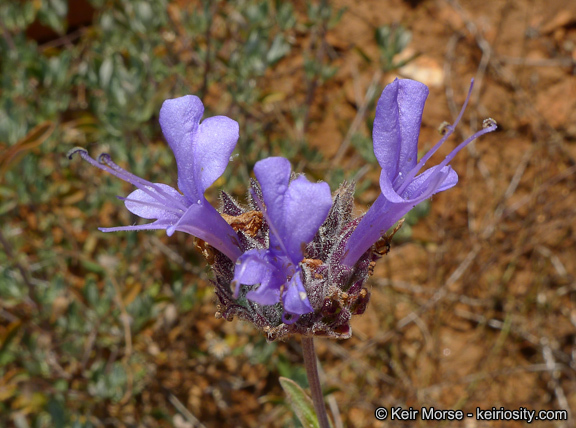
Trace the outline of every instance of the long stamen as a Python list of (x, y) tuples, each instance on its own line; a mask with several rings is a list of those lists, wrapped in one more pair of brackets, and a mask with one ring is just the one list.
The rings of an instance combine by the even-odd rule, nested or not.
[[(109, 173), (124, 181), (128, 182), (139, 188), (146, 187), (139, 185), (128, 177), (123, 172), (125, 171), (117, 171), (108, 165), (103, 162), (99, 162), (94, 159), (89, 155), (88, 151), (82, 148), (77, 147), (70, 150), (67, 155), (71, 159), (77, 152), (85, 162), (86, 161), (93, 166)], [(151, 192), (145, 188), (142, 188), (142, 190), (151, 195), (149, 196), (154, 196), (153, 192)], [(100, 155), (98, 160), (102, 159), (102, 155)]]
[(448, 126), (445, 134), (420, 160), (412, 170), (408, 173), (397, 192), (400, 195), (408, 186), (412, 180), (422, 168), (425, 164), (453, 133), (456, 127), (461, 119), (470, 99), (474, 84), (474, 79), (472, 79), (468, 93), (464, 103), (453, 125)]
[(130, 183), (139, 188), (157, 200), (157, 196), (151, 191), (144, 186), (139, 185), (131, 180), (131, 179), (121, 172), (115, 170), (109, 166), (104, 163), (97, 161), (90, 156), (87, 150), (77, 147), (70, 150), (67, 155), (70, 160), (77, 152), (81, 157), (82, 159), (90, 164), (95, 167), (111, 174), (122, 180)]
[(81, 158), (90, 164), (119, 178), (135, 186), (164, 205), (167, 201), (162, 199), (161, 196), (172, 202), (176, 202), (184, 211), (188, 208), (175, 198), (167, 194), (155, 184), (142, 179), (126, 171), (113, 162), (108, 154), (101, 154), (98, 161), (92, 158), (84, 148), (77, 147), (70, 150), (67, 155), (70, 160), (77, 152), (81, 157)]
[(441, 174), (442, 168), (448, 165), (461, 150), (474, 140), (485, 134), (495, 131), (497, 128), (496, 122), (492, 119), (485, 119), (484, 124), (485, 128), (477, 132), (458, 145), (440, 164), (435, 167), (437, 171), (432, 175), (437, 174)]
[(131, 179), (131, 183), (140, 188), (136, 183), (140, 183), (143, 187), (144, 186), (151, 188), (160, 195), (164, 197), (167, 201), (161, 201), (156, 197), (159, 202), (176, 202), (179, 207), (184, 211), (188, 208), (185, 205), (170, 195), (165, 192), (161, 187), (156, 184), (143, 179), (126, 170), (122, 168), (118, 165), (111, 159), (110, 155), (106, 153), (102, 153), (98, 159), (99, 162), (108, 166), (116, 171), (121, 174), (123, 174), (127, 177)]
[(485, 128), (477, 132), (456, 147), (438, 166), (439, 170), (440, 169), (447, 165), (457, 154), (460, 151), (469, 144), (469, 143), (483, 135), (496, 130), (497, 128), (497, 124), (495, 120), (490, 118), (485, 120), (483, 126)]

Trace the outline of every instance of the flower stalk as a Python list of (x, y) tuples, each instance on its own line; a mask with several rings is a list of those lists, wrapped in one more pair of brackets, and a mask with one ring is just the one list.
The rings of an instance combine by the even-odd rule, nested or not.
[(320, 428), (330, 428), (321, 387), (318, 370), (317, 361), (313, 337), (308, 337), (302, 336), (302, 348), (305, 367), (313, 401)]

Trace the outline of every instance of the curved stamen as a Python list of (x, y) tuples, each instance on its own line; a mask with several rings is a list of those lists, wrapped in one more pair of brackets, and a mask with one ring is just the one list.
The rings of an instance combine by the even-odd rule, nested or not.
[(456, 155), (460, 151), (469, 144), (469, 143), (483, 135), (496, 130), (497, 129), (497, 125), (495, 121), (491, 119), (491, 124), (487, 127), (477, 132), (463, 142), (458, 145), (438, 166), (439, 170), (440, 169), (447, 165)]
[(133, 185), (155, 199), (162, 204), (166, 204), (167, 201), (160, 197), (163, 196), (171, 202), (175, 203), (185, 211), (187, 208), (182, 202), (167, 194), (155, 184), (134, 175), (123, 169), (113, 162), (108, 154), (101, 154), (99, 157), (100, 162), (97, 161), (90, 156), (87, 150), (77, 147), (70, 150), (67, 154), (70, 160), (77, 152), (81, 157), (82, 159), (90, 164), (119, 178)]
[[(430, 176), (428, 180), (432, 180), (435, 175), (434, 181), (435, 179), (436, 184), (429, 186), (430, 189), (435, 188), (442, 180), (438, 181), (439, 174), (442, 174), (442, 169), (450, 163), (458, 153), (460, 151), (469, 144), (469, 143), (483, 135), (493, 131), (497, 129), (496, 122), (492, 120), (492, 124), (485, 128), (477, 132), (461, 143), (448, 155), (445, 158), (440, 164), (435, 167), (436, 169), (434, 173)], [(410, 198), (414, 198), (413, 194)], [(397, 193), (401, 195), (400, 191)], [(401, 191), (404, 192), (405, 188)]]
[(88, 153), (87, 150), (81, 147), (74, 147), (68, 151), (66, 156), (71, 160), (76, 153), (83, 152), (87, 154)]
[(456, 127), (461, 119), (470, 99), (474, 84), (474, 79), (472, 79), (468, 93), (464, 103), (453, 125), (447, 126), (446, 128), (446, 132), (442, 138), (434, 145), (432, 149), (428, 151), (404, 178), (404, 180), (397, 192), (400, 196), (420, 170), (425, 164), (453, 133)]
[(100, 163), (94, 159), (89, 155), (88, 151), (82, 148), (77, 147), (70, 150), (67, 155), (71, 159), (77, 153), (79, 153), (80, 157), (85, 161), (97, 168), (107, 172), (125, 181), (131, 182), (127, 180), (121, 175), (108, 166)]

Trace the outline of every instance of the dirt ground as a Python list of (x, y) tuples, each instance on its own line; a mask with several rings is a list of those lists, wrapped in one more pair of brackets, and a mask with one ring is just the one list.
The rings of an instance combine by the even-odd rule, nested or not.
[[(475, 410), (495, 407), (568, 410), (571, 420), (538, 422), (538, 426), (576, 426), (576, 236), (576, 3), (558, 0), (484, 1), (336, 1), (333, 7), (348, 7), (340, 23), (325, 34), (326, 54), (336, 56), (337, 75), (315, 93), (311, 113), (311, 142), (329, 158), (339, 157), (344, 167), (358, 167), (363, 159), (339, 146), (361, 108), (370, 85), (387, 83), (397, 76), (420, 80), (430, 86), (420, 143), (425, 150), (438, 139), (437, 127), (445, 120), (452, 121), (464, 100), (472, 76), (477, 81), (458, 136), (446, 143), (438, 160), (490, 116), (499, 123), (499, 131), (481, 138), (452, 162), (461, 177), (458, 187), (433, 198), (431, 213), (415, 226), (411, 242), (395, 245), (378, 266), (370, 284), (373, 297), (366, 314), (353, 321), (354, 338), (344, 341), (317, 340), (318, 354), (323, 367), (325, 389), (335, 391), (327, 400), (333, 412), (337, 403), (336, 427), (428, 426), (515, 427), (525, 423), (512, 421), (412, 422), (375, 421), (376, 406)], [(282, 394), (276, 379), (268, 374), (264, 364), (254, 364), (249, 350), (263, 351), (262, 345), (242, 346), (262, 339), (246, 324), (211, 319), (214, 308), (205, 304), (205, 313), (190, 314), (167, 341), (154, 337), (166, 359), (157, 368), (158, 383), (168, 388), (206, 426), (282, 426), (288, 413), (276, 405)], [(373, 35), (377, 26), (397, 23), (407, 27), (414, 35), (405, 55), (418, 54), (418, 58), (394, 73), (379, 73), (377, 61), (369, 62), (356, 49), (373, 58), (379, 54)], [(289, 74), (292, 63), (287, 58), (284, 75), (269, 77), (277, 90), (289, 92), (301, 76)], [(300, 344), (293, 339), (274, 350), (295, 365), (300, 361)], [(185, 349), (188, 341), (201, 342), (207, 354), (191, 360)], [(357, 197), (362, 204), (373, 200), (376, 189), (372, 188)], [(153, 403), (163, 392), (150, 390), (142, 396)], [(370, 132), (361, 120), (358, 131)], [(233, 355), (232, 349), (244, 349), (242, 355)], [(296, 93), (293, 102), (298, 103), (304, 95)], [(378, 170), (367, 173), (377, 178)]]

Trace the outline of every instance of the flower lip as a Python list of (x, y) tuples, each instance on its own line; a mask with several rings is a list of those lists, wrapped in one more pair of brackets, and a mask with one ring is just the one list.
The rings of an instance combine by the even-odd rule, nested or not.
[[(312, 183), (302, 176), (291, 180), (291, 169), (289, 161), (284, 158), (274, 157), (259, 161), (254, 167), (254, 171), (262, 190), (262, 200), (251, 188), (251, 196), (260, 210), (269, 228), (269, 243), (268, 248), (248, 251), (239, 258), (240, 265), (236, 265), (234, 281), (238, 284), (253, 285), (259, 284), (257, 288), (249, 291), (246, 296), (250, 300), (263, 304), (277, 303), (282, 299), (284, 310), (282, 319), (285, 324), (291, 324), (297, 321), (299, 316), (313, 311), (302, 281), (302, 271), (299, 264), (303, 257), (303, 247), (311, 241), (326, 218), (332, 204), (331, 191), (326, 183)], [(237, 285), (235, 293), (240, 289)]]
[(107, 154), (100, 155), (97, 161), (90, 157), (87, 151), (81, 148), (72, 149), (68, 153), (69, 158), (77, 153), (90, 164), (134, 185), (138, 188), (125, 198), (120, 198), (131, 212), (141, 217), (157, 220), (146, 225), (126, 226), (99, 229), (106, 232), (153, 229), (165, 229), (168, 235), (172, 235), (176, 230), (185, 231), (207, 242), (234, 261), (241, 255), (237, 236), (233, 229), (207, 201), (203, 193), (224, 173), (239, 136), (239, 128), (237, 122), (224, 116), (215, 116), (200, 122), (204, 108), (199, 98), (194, 96), (186, 96), (165, 101), (160, 111), (160, 124), (167, 141), (175, 155), (178, 171), (178, 185), (183, 194), (171, 187), (160, 183), (151, 183), (123, 169), (112, 161), (111, 157)]
[(383, 171), (394, 181), (405, 175), (416, 163), (416, 155), (424, 105), (429, 93), (428, 88), (423, 83), (405, 79), (396, 79), (384, 89), (376, 107), (376, 114), (373, 126), (373, 148), (375, 156)]
[(204, 106), (198, 97), (190, 95), (178, 98), (166, 100), (161, 107), (159, 121), (164, 135), (175, 156), (178, 169), (178, 186), (190, 203), (197, 203), (202, 200), (205, 190), (209, 187), (223, 174), (239, 137), (239, 127), (237, 122), (225, 116), (215, 116), (200, 121), (204, 112)]
[[(474, 79), (472, 79), (470, 85), (468, 93), (464, 103), (453, 125), (448, 124), (444, 127), (445, 131), (442, 138), (428, 151), (408, 173), (403, 179), (402, 185), (401, 185), (396, 193), (400, 194), (404, 191), (410, 182), (423, 167), (425, 164), (454, 132), (456, 127), (460, 121), (467, 106), (474, 86)], [(452, 156), (450, 160), (456, 155), (459, 150), (456, 150), (451, 153)], [(471, 141), (466, 140), (466, 144), (462, 148)], [(441, 166), (445, 166), (448, 162), (446, 162)]]
[(381, 193), (375, 202), (364, 216), (346, 243), (342, 263), (352, 267), (368, 249), (391, 227), (416, 205), (434, 194), (452, 187), (457, 183), (458, 177), (455, 171), (448, 165), (458, 152), (475, 139), (497, 128), (495, 121), (488, 121), (482, 130), (477, 132), (460, 144), (439, 164), (417, 175), (425, 164), (454, 131), (461, 118), (470, 98), (474, 81), (472, 80), (466, 100), (454, 124), (445, 127), (445, 133), (438, 143), (416, 163), (417, 145), (424, 102), (428, 94), (428, 89), (420, 82), (398, 79), (385, 88), (379, 101), (374, 124), (374, 152), (383, 169), (380, 178)]
[(268, 217), (267, 221), (271, 224), (270, 248), (279, 247), (288, 258), (296, 265), (303, 259), (302, 245), (311, 241), (326, 218), (332, 204), (331, 192), (327, 183), (311, 183), (304, 176), (300, 176), (290, 181), (291, 169), (290, 163), (287, 159), (279, 157), (272, 157), (257, 162), (254, 168), (254, 172), (262, 188), (263, 196), (266, 207), (265, 212)]
[(170, 237), (177, 229), (191, 234), (205, 241), (223, 253), (234, 261), (241, 255), (236, 233), (221, 216), (203, 196), (200, 204), (192, 204), (181, 194), (175, 189), (165, 184), (149, 182), (125, 170), (113, 162), (108, 154), (101, 154), (96, 162), (84, 148), (74, 148), (67, 153), (70, 159), (76, 154), (92, 165), (134, 185), (137, 189), (127, 197), (119, 197), (125, 204), (128, 210), (143, 218), (157, 220), (147, 224), (106, 228), (98, 228), (104, 232), (129, 231), (144, 230), (165, 229)]

